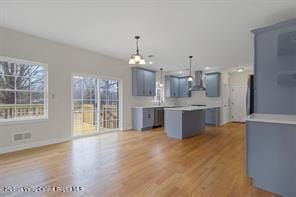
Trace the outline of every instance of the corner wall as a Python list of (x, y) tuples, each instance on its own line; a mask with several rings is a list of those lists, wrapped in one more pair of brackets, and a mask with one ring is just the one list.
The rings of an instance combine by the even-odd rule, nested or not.
[[(133, 98), (131, 92), (131, 75), (130, 68), (126, 62), (121, 60), (110, 57), (82, 49), (61, 44), (51, 41), (11, 30), (4, 28), (0, 28), (0, 55), (18, 59), (21, 59), (48, 64), (49, 87), (48, 90), (49, 117), (48, 121), (19, 123), (16, 122), (8, 125), (0, 125), (0, 153), (8, 150), (12, 150), (16, 147), (23, 148), (30, 145), (40, 145), (48, 143), (52, 143), (71, 139), (71, 76), (76, 73), (87, 74), (91, 74), (99, 76), (106, 76), (116, 78), (122, 81), (123, 87), (122, 92), (123, 96), (122, 123), (122, 129), (129, 129), (131, 126), (131, 107), (135, 101), (142, 102), (141, 99)], [(32, 140), (20, 143), (16, 143), (12, 141), (12, 133), (21, 131), (28, 131), (32, 132)], [(54, 93), (55, 98), (51, 97)]]

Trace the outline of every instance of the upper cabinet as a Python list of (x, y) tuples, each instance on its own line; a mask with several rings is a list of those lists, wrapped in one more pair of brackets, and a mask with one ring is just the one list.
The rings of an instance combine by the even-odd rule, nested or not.
[(138, 67), (134, 67), (133, 69), (132, 67), (132, 95), (135, 96), (155, 96), (156, 92), (156, 75), (155, 71), (150, 70)]
[(179, 94), (179, 89), (178, 91), (179, 83), (179, 79), (177, 77), (173, 76), (166, 76), (165, 79), (166, 96), (167, 97), (172, 97), (177, 98)]
[(178, 96), (181, 97), (190, 97), (191, 95), (191, 91), (189, 91), (191, 82), (188, 81), (188, 77), (181, 77), (183, 78), (179, 78), (179, 85)]
[(279, 56), (288, 55), (295, 55), (296, 53), (296, 31), (294, 30), (295, 31), (287, 32), (279, 34), (278, 39), (278, 54)]
[(292, 20), (285, 21), (269, 26), (257, 29), (252, 31), (255, 36), (254, 41), (254, 55), (255, 53), (254, 62), (255, 91), (254, 95), (255, 109), (255, 113), (280, 114), (296, 114), (296, 104), (295, 100), (296, 96), (296, 19), (290, 19)]
[(213, 73), (209, 73), (205, 74), (205, 78), (206, 94), (207, 97), (220, 97), (220, 85), (221, 73), (217, 72)]
[(191, 95), (189, 89), (190, 88), (189, 86), (188, 77), (181, 77), (171, 76), (169, 75), (165, 77), (165, 89), (166, 97), (178, 98), (181, 97), (190, 97)]

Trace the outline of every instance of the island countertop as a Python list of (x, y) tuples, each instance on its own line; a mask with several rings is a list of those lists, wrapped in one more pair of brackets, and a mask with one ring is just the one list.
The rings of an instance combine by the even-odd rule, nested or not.
[(164, 108), (164, 110), (180, 111), (191, 111), (202, 110), (215, 108), (219, 108), (222, 106), (216, 106), (210, 105), (208, 106), (188, 106), (184, 107), (168, 108)]

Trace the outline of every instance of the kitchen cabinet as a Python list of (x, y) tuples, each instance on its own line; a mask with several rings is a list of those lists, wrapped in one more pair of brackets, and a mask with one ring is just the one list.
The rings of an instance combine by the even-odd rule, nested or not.
[(220, 112), (220, 109), (218, 108), (210, 108), (212, 109), (207, 109), (206, 112), (206, 116), (205, 120), (206, 124), (210, 125), (214, 125), (218, 126), (220, 121), (220, 117), (219, 119), (220, 115), (219, 116)]
[(296, 50), (296, 44), (295, 40), (296, 36), (296, 20), (290, 20), (272, 25), (264, 28), (260, 28), (252, 31), (255, 35), (254, 44), (254, 53), (255, 51), (254, 64), (255, 87), (254, 102), (256, 103), (254, 111), (255, 113), (278, 114), (296, 114), (296, 104), (295, 100), (296, 96), (296, 66), (295, 62)]
[(144, 130), (153, 128), (154, 124), (154, 108), (144, 108), (138, 107), (140, 108), (133, 108), (132, 111), (132, 121), (133, 129), (136, 130), (142, 131)]
[(189, 90), (190, 86), (190, 82), (188, 81), (188, 77), (181, 77), (183, 78), (179, 78), (178, 93), (178, 97), (189, 97), (191, 96), (191, 92)]
[(156, 92), (156, 76), (155, 71), (150, 70), (142, 68), (137, 67), (133, 67), (135, 68), (132, 68), (132, 95), (135, 96), (155, 96)]
[(188, 81), (188, 77), (178, 77), (169, 75), (165, 77), (165, 89), (166, 97), (178, 98), (181, 97), (190, 97), (191, 95), (190, 90), (189, 92), (190, 85)]
[[(292, 197), (296, 196), (295, 178), (296, 176), (296, 155), (295, 150), (296, 132), (296, 125), (291, 114), (290, 122), (278, 121), (279, 120), (284, 120), (283, 115), (279, 115), (281, 117), (276, 119), (278, 123), (271, 119), (268, 119), (266, 113), (264, 117), (257, 120), (247, 120), (246, 125), (246, 172), (249, 177), (251, 177), (252, 183), (255, 187), (266, 190), (281, 196)], [(276, 117), (277, 115), (270, 115)]]
[(205, 78), (206, 94), (207, 97), (220, 97), (220, 87), (221, 73), (217, 72), (213, 73), (209, 73), (205, 74)]
[(144, 84), (145, 96), (155, 96), (156, 94), (156, 75), (154, 71), (152, 71), (144, 70)]
[(172, 97), (177, 98), (179, 94), (179, 81), (178, 77), (172, 76), (166, 76), (165, 79), (166, 95), (166, 97)]

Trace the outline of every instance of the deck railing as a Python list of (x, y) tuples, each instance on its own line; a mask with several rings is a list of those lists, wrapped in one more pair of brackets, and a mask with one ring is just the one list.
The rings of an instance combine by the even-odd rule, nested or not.
[(17, 105), (11, 104), (0, 104), (0, 119), (22, 118), (36, 117), (40, 117), (44, 116), (44, 105), (42, 104), (30, 104), (32, 105), (24, 104), (15, 104)]

